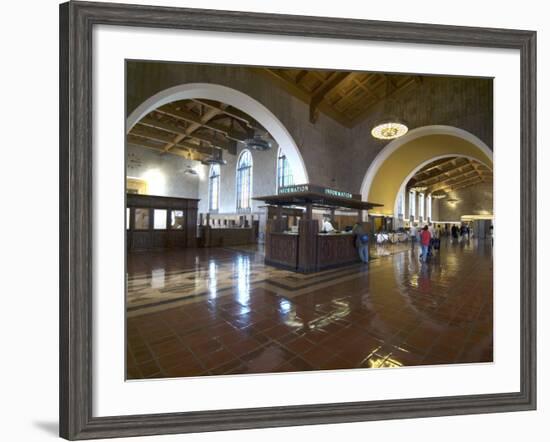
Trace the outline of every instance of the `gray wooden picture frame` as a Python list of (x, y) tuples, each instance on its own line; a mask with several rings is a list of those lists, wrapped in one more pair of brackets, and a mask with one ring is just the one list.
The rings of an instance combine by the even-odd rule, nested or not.
[[(60, 396), (60, 436), (70, 440), (300, 425), (530, 410), (536, 407), (536, 31), (480, 28), (313, 17), (157, 7), (100, 3), (70, 2), (60, 5)], [(92, 150), (92, 30), (97, 24), (282, 35), (495, 48), (519, 49), (521, 69), (521, 229), (522, 246), (520, 259), (521, 337), (521, 392), (442, 397), (208, 411), (122, 416), (96, 417), (92, 416), (92, 246), (92, 170), (94, 166)]]

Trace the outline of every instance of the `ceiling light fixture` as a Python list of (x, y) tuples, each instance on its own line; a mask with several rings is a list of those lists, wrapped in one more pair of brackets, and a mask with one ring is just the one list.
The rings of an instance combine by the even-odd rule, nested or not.
[(390, 121), (386, 121), (379, 124), (374, 127), (371, 132), (371, 135), (375, 138), (383, 140), (389, 140), (394, 139), (400, 137), (404, 135), (408, 132), (408, 128), (405, 124), (400, 122), (395, 119), (390, 119)]
[(408, 127), (404, 121), (392, 114), (396, 110), (396, 105), (395, 101), (389, 98), (392, 93), (392, 89), (393, 89), (390, 78), (386, 75), (386, 93), (383, 104), (383, 110), (381, 117), (371, 131), (371, 135), (376, 139), (387, 140), (398, 138), (404, 135), (408, 132)]
[(442, 199), (447, 197), (448, 196), (444, 193), (439, 193), (435, 194), (431, 194), (431, 198), (434, 199)]
[(244, 142), (247, 147), (254, 150), (261, 151), (265, 151), (269, 150), (274, 146), (274, 142), (268, 138), (268, 134), (266, 133), (265, 137), (260, 134), (256, 134), (251, 138), (245, 140)]
[(429, 188), (426, 186), (414, 186), (409, 189), (416, 192), (423, 192), (427, 190)]
[(212, 152), (211, 155), (203, 159), (201, 162), (204, 165), (226, 165), (227, 163), (228, 162), (223, 159), (223, 151), (220, 149), (216, 148), (212, 148)]

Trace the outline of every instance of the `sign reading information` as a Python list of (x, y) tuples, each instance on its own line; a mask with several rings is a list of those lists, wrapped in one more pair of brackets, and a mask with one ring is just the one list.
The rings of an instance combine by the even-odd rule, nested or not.
[(278, 193), (281, 194), (293, 193), (302, 192), (308, 192), (309, 190), (309, 185), (305, 184), (303, 185), (295, 185), (283, 187), (280, 187)]
[(325, 188), (323, 193), (333, 196), (344, 198), (352, 199), (354, 197), (351, 193), (328, 188)]
[(339, 190), (335, 189), (327, 188), (321, 186), (309, 184), (304, 184), (300, 185), (295, 185), (287, 186), (279, 188), (278, 194), (284, 194), (306, 192), (312, 192), (329, 195), (330, 196), (349, 199), (360, 199), (360, 195), (355, 195), (349, 192)]

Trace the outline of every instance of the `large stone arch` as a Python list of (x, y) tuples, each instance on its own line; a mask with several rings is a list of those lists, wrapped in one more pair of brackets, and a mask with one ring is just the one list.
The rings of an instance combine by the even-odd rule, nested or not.
[(235, 89), (216, 84), (206, 83), (186, 83), (163, 90), (150, 97), (137, 107), (128, 117), (126, 123), (127, 134), (136, 123), (151, 111), (163, 105), (174, 101), (197, 98), (208, 99), (224, 102), (247, 113), (256, 119), (273, 137), (280, 147), (285, 153), (290, 163), (295, 182), (300, 183), (308, 183), (309, 179), (303, 158), (295, 142), (289, 132), (274, 114), (262, 104), (251, 97)]
[[(420, 170), (424, 167), (433, 162), (441, 159), (450, 158), (466, 158), (471, 160), (478, 161), (478, 158), (473, 157), (468, 155), (453, 153), (451, 154), (446, 154), (433, 157), (424, 161), (416, 166), (405, 178), (402, 182), (398, 192), (395, 197), (393, 208), (393, 213), (396, 214), (398, 204), (399, 194), (405, 191), (407, 184), (414, 175)], [(488, 165), (488, 166), (492, 168), (492, 165)]]
[(449, 126), (425, 126), (411, 131), (404, 136), (389, 143), (377, 156), (369, 167), (362, 183), (361, 194), (363, 199), (384, 205), (376, 209), (376, 213), (392, 216), (394, 212), (396, 199), (404, 183), (421, 167), (431, 161), (440, 158), (455, 156), (471, 158), (493, 168), (493, 153), (489, 147), (474, 135), (461, 129)]

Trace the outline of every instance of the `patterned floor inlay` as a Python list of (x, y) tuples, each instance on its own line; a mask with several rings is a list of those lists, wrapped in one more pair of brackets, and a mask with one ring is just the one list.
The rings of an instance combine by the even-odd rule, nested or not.
[(128, 258), (127, 295), (127, 379), (353, 368), (370, 368), (459, 363), (488, 362), (493, 361), (492, 252), (490, 244), (473, 241), (456, 244), (445, 243), (429, 264), (420, 264), (417, 248), (401, 247), (364, 265), (359, 264), (312, 274), (301, 274), (265, 266), (261, 250), (253, 249), (199, 249), (175, 252), (130, 254)]

